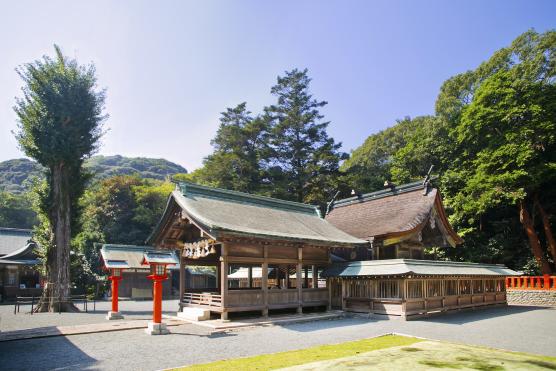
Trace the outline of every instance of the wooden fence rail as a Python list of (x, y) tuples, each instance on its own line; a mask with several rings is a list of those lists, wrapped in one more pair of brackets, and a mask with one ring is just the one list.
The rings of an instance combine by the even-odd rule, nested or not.
[(556, 290), (556, 276), (545, 275), (541, 276), (531, 276), (509, 277), (506, 278), (506, 288), (510, 290)]
[(222, 304), (222, 296), (220, 295), (209, 293), (185, 293), (183, 297), (183, 303), (188, 304), (204, 305), (220, 307)]
[[(16, 301), (14, 305), (14, 314), (20, 313), (20, 305), (31, 305), (31, 315), (34, 311), (34, 307), (39, 301), (42, 296), (32, 296), (28, 297), (24, 296), (17, 296)], [(81, 302), (83, 306), (83, 310), (88, 313), (88, 303), (92, 301), (93, 303), (93, 311), (96, 311), (96, 301), (94, 297), (92, 299), (83, 294), (84, 295), (73, 295), (65, 300), (55, 301), (56, 302), (64, 302), (71, 301), (72, 303)]]

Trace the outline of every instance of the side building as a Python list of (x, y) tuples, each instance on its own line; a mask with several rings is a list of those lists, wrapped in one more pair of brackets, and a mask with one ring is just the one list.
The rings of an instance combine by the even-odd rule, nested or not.
[(12, 299), (19, 295), (22, 296), (39, 296), (41, 292), (40, 277), (38, 272), (33, 268), (39, 263), (35, 251), (36, 245), (32, 238), (32, 231), (24, 229), (4, 228), (0, 228), (0, 301), (7, 299)]
[(333, 253), (346, 261), (335, 264), (324, 272), (323, 276), (328, 278), (331, 291), (332, 306), (348, 311), (361, 312), (401, 316), (405, 318), (413, 318), (439, 312), (490, 305), (506, 305), (505, 277), (520, 274), (501, 265), (436, 261), (435, 251), (439, 247), (455, 247), (463, 242), (450, 225), (439, 192), (428, 183), (416, 182), (396, 187), (392, 185), (387, 189), (336, 201), (325, 219), (341, 230), (355, 237), (369, 241), (369, 246), (350, 251), (340, 249)]

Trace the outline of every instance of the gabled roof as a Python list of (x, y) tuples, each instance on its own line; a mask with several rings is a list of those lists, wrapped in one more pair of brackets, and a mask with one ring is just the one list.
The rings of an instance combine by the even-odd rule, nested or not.
[(198, 185), (190, 183), (179, 183), (176, 189), (170, 196), (166, 210), (159, 224), (149, 239), (148, 243), (153, 243), (163, 231), (164, 225), (172, 215), (172, 205), (177, 204), (182, 211), (189, 219), (206, 233), (215, 239), (223, 237), (252, 237), (268, 239), (288, 240), (296, 242), (312, 243), (318, 245), (344, 246), (349, 247), (367, 243), (340, 230), (320, 217), (317, 207), (305, 204)]
[(7, 228), (0, 227), (0, 257), (5, 255), (10, 254), (25, 247), (31, 241), (32, 235), (32, 230), (23, 229)]
[(362, 239), (379, 239), (413, 233), (420, 231), (433, 213), (442, 224), (442, 229), (451, 244), (458, 244), (462, 242), (461, 238), (453, 230), (448, 221), (441, 200), (439, 193), (436, 188), (424, 188), (422, 182), (415, 182), (371, 193), (336, 201), (326, 218), (329, 222), (345, 232)]
[(164, 255), (170, 264), (175, 264), (179, 263), (174, 252), (170, 252), (167, 250), (160, 251), (151, 246), (119, 245), (121, 244), (104, 244), (100, 250), (103, 261), (106, 268), (118, 268), (141, 269), (149, 269), (149, 264), (143, 264), (146, 256), (151, 256), (154, 260), (159, 255)]
[(335, 277), (386, 276), (398, 276), (398, 277), (411, 275), (416, 276), (508, 276), (521, 275), (521, 272), (517, 272), (499, 264), (487, 264), (439, 261), (404, 259), (385, 259), (387, 260), (357, 261), (342, 263), (335, 263), (323, 272), (323, 277)]

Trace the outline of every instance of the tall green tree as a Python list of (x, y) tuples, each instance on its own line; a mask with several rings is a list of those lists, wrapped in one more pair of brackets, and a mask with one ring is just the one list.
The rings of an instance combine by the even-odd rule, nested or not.
[(75, 310), (70, 300), (70, 245), (72, 234), (76, 232), (77, 202), (83, 192), (86, 176), (82, 166), (85, 159), (96, 151), (102, 132), (102, 123), (106, 117), (103, 113), (105, 93), (97, 88), (96, 83), (95, 69), (93, 65), (83, 66), (63, 55), (59, 47), (55, 46), (55, 58), (46, 57), (20, 66), (17, 71), (24, 82), (23, 96), (17, 99), (14, 109), (19, 121), (16, 137), (24, 153), (46, 168), (46, 190), (41, 194), (40, 211), (44, 214), (43, 227), (49, 237), (43, 242), (46, 253), (44, 257), (47, 281), (40, 303), (37, 307), (39, 311), (62, 311)]
[[(431, 156), (428, 149), (414, 157), (401, 156), (402, 151), (415, 153), (419, 151), (422, 141), (416, 138), (426, 134), (430, 125), (426, 125), (434, 119), (427, 117), (420, 117), (413, 119), (407, 117), (402, 120), (398, 120), (395, 125), (369, 136), (362, 145), (353, 151), (350, 157), (342, 165), (341, 169), (347, 182), (351, 188), (359, 192), (369, 192), (383, 189), (385, 180), (393, 180), (397, 182), (408, 181), (416, 175), (422, 177), (427, 171), (431, 164), (428, 162)], [(406, 146), (411, 136), (416, 139), (411, 147)], [(411, 162), (412, 166), (408, 169), (407, 165)]]
[(324, 117), (319, 110), (328, 103), (314, 99), (309, 89), (310, 81), (307, 69), (301, 70), (295, 69), (290, 71), (286, 71), (284, 76), (279, 76), (276, 84), (271, 88), (271, 92), (277, 99), (276, 104), (266, 107), (264, 116), (269, 125), (269, 151), (267, 161), (270, 194), (277, 197), (302, 202), (324, 204), (335, 192), (338, 183), (340, 161), (346, 159), (347, 155), (340, 151), (341, 143), (336, 143), (327, 133), (328, 121), (323, 121)]
[[(456, 157), (445, 177), (458, 187), (451, 194), (456, 219), (467, 219), (470, 227), (493, 209), (513, 206), (526, 234), (532, 252), (542, 273), (551, 273), (552, 269), (542, 244), (543, 239), (556, 260), (556, 249), (549, 216), (543, 199), (549, 197), (556, 174), (556, 31), (550, 31), (543, 34), (528, 31), (516, 39), (510, 47), (501, 49), (477, 69), (451, 79), (442, 87), (437, 106), (440, 116), (451, 124), (450, 135), (456, 143)], [(544, 233), (542, 238), (534, 216), (537, 211), (541, 217)]]
[(248, 110), (245, 102), (221, 113), (219, 128), (215, 137), (211, 142), (215, 151), (205, 159), (203, 168), (189, 178), (194, 178), (202, 183), (218, 187), (251, 193), (258, 192), (261, 187), (264, 170), (261, 165), (261, 158), (266, 147), (266, 122), (259, 117), (253, 118)]

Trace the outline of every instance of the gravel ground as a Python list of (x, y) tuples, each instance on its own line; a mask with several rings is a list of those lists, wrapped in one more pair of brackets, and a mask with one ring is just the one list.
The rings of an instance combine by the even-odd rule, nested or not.
[(408, 321), (381, 319), (369, 319), (357, 317), (270, 327), (263, 327), (216, 335), (209, 335), (206, 329), (190, 324), (170, 328), (173, 334), (165, 336), (148, 336), (141, 330), (136, 330), (17, 341), (0, 343), (0, 364), (5, 370), (83, 369), (153, 370), (189, 364), (304, 348), (316, 345), (335, 343), (371, 337), (393, 332), (423, 337), (539, 354), (556, 356), (556, 310), (547, 308), (510, 306), (450, 314), (422, 320)]
[[(88, 312), (66, 313), (50, 313), (30, 314), (31, 305), (21, 306), (19, 314), (13, 315), (14, 305), (5, 304), (0, 306), (0, 331), (8, 331), (40, 327), (53, 326), (62, 326), (97, 323), (106, 321), (105, 317), (107, 313), (111, 308), (111, 301), (100, 301), (96, 303), (96, 310), (93, 310), (93, 303), (88, 303)], [(126, 319), (131, 320), (152, 318), (152, 301), (147, 300), (143, 301), (138, 301), (124, 300), (119, 302), (119, 309)], [(164, 300), (162, 306), (164, 314), (175, 315), (178, 307), (178, 300)], [(83, 310), (83, 305), (79, 302), (76, 307)]]

